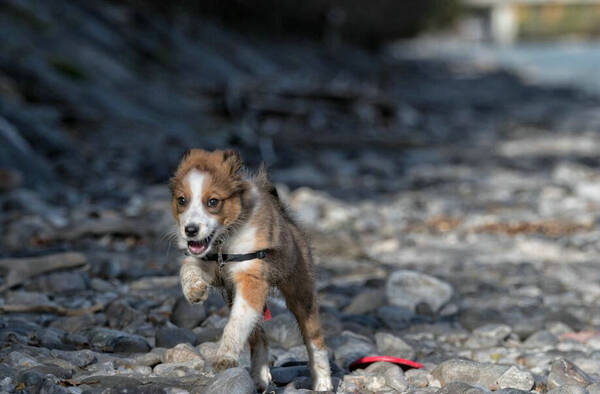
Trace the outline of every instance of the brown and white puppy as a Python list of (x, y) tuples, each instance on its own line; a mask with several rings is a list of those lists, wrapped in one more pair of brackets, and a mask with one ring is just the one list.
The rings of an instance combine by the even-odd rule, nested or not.
[[(314, 389), (318, 391), (332, 390), (327, 350), (321, 332), (313, 275), (313, 262), (310, 247), (305, 237), (280, 202), (276, 192), (262, 169), (254, 178), (245, 174), (239, 154), (231, 150), (210, 152), (194, 148), (185, 154), (170, 182), (172, 197), (172, 212), (175, 219), (179, 248), (187, 250), (188, 256), (184, 258), (180, 274), (184, 296), (193, 303), (205, 301), (210, 286), (224, 287), (230, 306), (230, 318), (224, 330), (213, 366), (216, 371), (236, 366), (242, 349), (248, 339), (251, 349), (251, 374), (259, 389), (264, 390), (270, 382), (267, 347), (264, 332), (260, 322), (269, 287), (277, 287), (284, 296), (288, 307), (297, 319), (308, 353)], [(268, 249), (266, 258), (226, 263), (220, 268), (216, 261), (205, 261), (206, 256), (220, 252), (224, 254), (246, 254)]]

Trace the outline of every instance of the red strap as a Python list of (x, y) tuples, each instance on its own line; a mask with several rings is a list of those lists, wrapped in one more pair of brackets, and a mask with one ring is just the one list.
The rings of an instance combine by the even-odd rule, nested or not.
[(263, 320), (266, 321), (270, 320), (272, 317), (271, 313), (269, 309), (266, 304), (265, 304), (263, 312)]

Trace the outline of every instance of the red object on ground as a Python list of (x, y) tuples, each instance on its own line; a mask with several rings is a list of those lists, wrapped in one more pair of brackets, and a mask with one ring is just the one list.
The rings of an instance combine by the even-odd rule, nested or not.
[(350, 371), (363, 367), (376, 362), (388, 362), (393, 363), (398, 365), (404, 369), (408, 369), (413, 368), (418, 369), (423, 368), (423, 365), (417, 362), (400, 358), (389, 356), (371, 356), (360, 358), (352, 362), (349, 366)]
[(263, 312), (263, 320), (266, 321), (270, 320), (272, 317), (271, 313), (269, 309), (266, 304), (265, 304)]

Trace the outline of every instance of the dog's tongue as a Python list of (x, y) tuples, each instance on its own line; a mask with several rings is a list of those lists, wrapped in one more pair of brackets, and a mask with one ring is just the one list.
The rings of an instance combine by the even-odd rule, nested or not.
[(191, 253), (192, 252), (194, 254), (199, 254), (203, 252), (205, 248), (205, 246), (203, 243), (194, 241), (190, 241), (189, 243), (188, 241), (188, 247)]

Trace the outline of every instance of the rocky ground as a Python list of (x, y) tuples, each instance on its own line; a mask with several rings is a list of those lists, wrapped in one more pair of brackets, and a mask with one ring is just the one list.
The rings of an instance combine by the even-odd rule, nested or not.
[[(11, 40), (0, 40), (0, 273), (0, 393), (114, 393), (255, 392), (246, 370), (250, 355), (243, 354), (241, 367), (215, 376), (210, 364), (228, 312), (218, 292), (211, 295), (204, 305), (191, 307), (183, 300), (177, 277), (179, 252), (169, 241), (170, 218), (166, 180), (184, 148), (230, 146), (240, 150), (253, 166), (261, 160), (268, 162), (282, 195), (311, 235), (318, 259), (318, 283), (322, 319), (338, 392), (482, 393), (489, 392), (600, 393), (600, 230), (600, 160), (600, 99), (574, 90), (531, 86), (506, 71), (461, 64), (400, 60), (391, 53), (370, 53), (340, 44), (330, 46), (294, 39), (255, 38), (219, 27), (208, 20), (187, 16), (173, 21), (117, 3), (6, 1), (0, 5), (0, 32)], [(297, 393), (310, 387), (305, 353), (296, 326), (276, 293), (268, 301), (274, 319), (264, 323), (269, 339), (275, 392)], [(406, 370), (382, 362), (350, 373), (347, 365), (358, 357), (377, 353), (418, 360), (425, 368)]]

